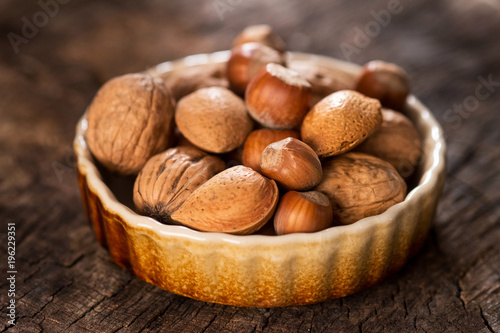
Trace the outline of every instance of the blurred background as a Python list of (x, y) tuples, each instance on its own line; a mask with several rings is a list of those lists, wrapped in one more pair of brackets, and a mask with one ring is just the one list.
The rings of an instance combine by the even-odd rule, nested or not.
[[(225, 0), (185, 1), (52, 0), (26, 1), (2, 0), (0, 6), (0, 209), (2, 226), (11, 220), (18, 224), (18, 262), (25, 270), (19, 274), (19, 294), (24, 295), (17, 311), (26, 332), (70, 330), (107, 332), (189, 328), (196, 332), (211, 326), (214, 331), (227, 327), (231, 330), (284, 331), (288, 329), (381, 331), (386, 327), (397, 327), (402, 331), (433, 331), (500, 332), (500, 247), (499, 172), (500, 168), (500, 2), (496, 0), (447, 0), (303, 1)], [(144, 70), (161, 62), (195, 54), (229, 49), (234, 37), (247, 25), (269, 23), (285, 41), (289, 50), (315, 53), (363, 64), (374, 58), (396, 63), (406, 69), (411, 79), (413, 93), (427, 105), (444, 128), (448, 146), (448, 178), (431, 235), (422, 252), (400, 272), (380, 285), (356, 295), (318, 305), (283, 309), (241, 309), (207, 304), (172, 295), (135, 279), (112, 263), (106, 252), (99, 248), (85, 220), (77, 185), (72, 155), (72, 141), (76, 124), (97, 90), (105, 81), (117, 75)], [(142, 314), (132, 322), (129, 314), (137, 311)], [(2, 307), (6, 298), (2, 288)], [(379, 307), (366, 304), (384, 304)]]

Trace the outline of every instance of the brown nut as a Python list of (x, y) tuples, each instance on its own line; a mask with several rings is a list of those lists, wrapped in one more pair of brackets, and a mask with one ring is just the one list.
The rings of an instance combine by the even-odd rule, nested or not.
[(352, 149), (361, 143), (379, 127), (382, 123), (381, 106), (378, 100), (367, 97), (357, 92), (349, 90), (343, 90), (332, 94), (326, 97), (314, 106), (304, 119), (301, 129), (301, 137), (303, 141), (312, 147), (321, 158), (328, 157), (341, 154)]
[(258, 72), (249, 83), (245, 94), (248, 111), (255, 120), (264, 126), (275, 129), (290, 129), (299, 126), (310, 107), (312, 98), (312, 94), (311, 85), (304, 78), (294, 71), (277, 64), (270, 63)]
[(329, 66), (325, 66), (313, 60), (290, 60), (287, 65), (287, 67), (299, 73), (311, 84), (313, 97), (312, 104), (313, 106), (322, 99), (334, 92), (342, 90), (354, 90), (355, 88), (357, 77), (342, 70)]
[(101, 87), (88, 109), (88, 127), (86, 136), (89, 147), (96, 159), (108, 169), (123, 175), (137, 174), (151, 156), (168, 147), (173, 128), (174, 102), (170, 92), (164, 85), (162, 81), (146, 74), (127, 74), (110, 80)]
[(175, 212), (194, 191), (216, 174), (224, 170), (225, 164), (220, 158), (208, 155), (204, 152), (194, 147), (185, 146), (170, 149), (154, 156), (149, 160), (139, 174), (134, 185), (134, 203), (137, 211), (142, 214), (150, 216), (161, 222), (168, 223), (172, 223), (171, 215)]
[(171, 217), (182, 224), (201, 231), (222, 232), (236, 234), (249, 234), (261, 228), (272, 216), (276, 207), (279, 195), (279, 191), (275, 182), (264, 177), (250, 168), (242, 166), (235, 166), (216, 175), (199, 187)]
[(177, 147), (182, 146), (188, 146), (197, 148), (196, 147), (195, 145), (194, 145), (188, 140), (184, 137), (178, 128), (178, 127), (175, 126), (173, 132), (173, 146)]
[(214, 153), (223, 153), (228, 152), (236, 148), (243, 143), (253, 127), (253, 122), (246, 112), (245, 105), (242, 99), (226, 88), (220, 87), (201, 88), (189, 95), (181, 99), (178, 104), (175, 115), (175, 121), (177, 126), (183, 135), (192, 143), (203, 150)]
[(243, 95), (249, 82), (255, 75), (260, 70), (269, 63), (273, 63), (284, 64), (284, 59), (282, 54), (275, 50), (263, 44), (257, 43), (246, 43), (234, 47), (231, 51), (231, 56), (227, 63), (227, 76), (231, 89), (239, 95)]
[(406, 103), (406, 99), (410, 91), (409, 81), (406, 72), (400, 67), (394, 64), (385, 62), (378, 60), (371, 61), (365, 65), (356, 85), (356, 90), (370, 97), (378, 99), (384, 107), (396, 110), (401, 111)]
[(217, 63), (213, 64), (207, 64), (183, 68), (184, 69), (171, 71), (159, 76), (164, 79), (165, 84), (171, 91), (176, 101), (180, 100), (183, 97), (199, 89), (208, 87), (217, 86), (228, 88), (229, 84), (226, 77), (225, 64), (221, 63)]
[(322, 176), (322, 169), (320, 160), (312, 148), (303, 142), (297, 139), (289, 137), (280, 141), (272, 143), (265, 148), (262, 154), (260, 166), (263, 174), (277, 181), (284, 189), (303, 191), (310, 189), (320, 183)]
[(250, 167), (256, 171), (261, 172), (260, 166), (262, 151), (270, 144), (281, 140), (290, 137), (298, 139), (301, 137), (298, 132), (291, 130), (258, 129), (250, 133), (246, 140), (243, 148), (242, 159), (243, 165)]
[(333, 211), (334, 219), (342, 224), (351, 224), (365, 217), (382, 213), (395, 204), (404, 200), (406, 193), (406, 184), (397, 171), (391, 164), (376, 157), (362, 153), (350, 152), (327, 161), (323, 166), (323, 181), (314, 189), (325, 194), (330, 200)]
[(407, 117), (400, 113), (389, 109), (382, 109), (383, 123), (369, 138), (356, 148), (356, 151), (362, 152), (376, 156), (392, 164), (403, 178), (407, 179), (412, 175), (421, 156), (422, 148), (421, 138), (414, 125)]
[(284, 41), (277, 35), (269, 25), (253, 25), (246, 28), (238, 35), (233, 44), (233, 47), (239, 45), (246, 43), (253, 42), (261, 43), (274, 49), (282, 53), (285, 52), (286, 48)]
[(321, 193), (316, 191), (303, 192), (289, 191), (280, 199), (274, 218), (274, 227), (278, 235), (303, 232), (304, 233), (316, 232), (332, 226), (333, 218), (332, 208), (328, 197)]

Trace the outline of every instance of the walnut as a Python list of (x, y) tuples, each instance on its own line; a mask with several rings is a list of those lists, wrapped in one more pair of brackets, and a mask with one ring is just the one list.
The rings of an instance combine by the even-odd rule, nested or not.
[(225, 163), (219, 158), (214, 156), (210, 156), (195, 147), (183, 146), (181, 147), (173, 148), (152, 157), (146, 164), (139, 174), (134, 185), (134, 203), (137, 211), (142, 214), (150, 216), (162, 222), (167, 223), (173, 222), (170, 217), (184, 202), (190, 194), (216, 174), (225, 169)]
[(111, 171), (124, 175), (137, 174), (151, 156), (168, 147), (173, 126), (174, 104), (171, 94), (160, 80), (144, 74), (127, 74), (113, 79), (104, 84), (96, 95), (88, 110), (88, 119), (87, 140), (90, 150), (98, 161)]
[(314, 189), (327, 195), (331, 203), (335, 221), (341, 224), (351, 224), (365, 217), (382, 213), (395, 204), (404, 200), (407, 188), (405, 182), (391, 164), (376, 157), (362, 153), (350, 152), (327, 161), (323, 165), (323, 181)]
[(389, 109), (382, 109), (382, 113), (383, 121), (381, 126), (364, 142), (355, 149), (355, 150), (376, 156), (392, 164), (398, 171), (403, 178), (409, 178), (413, 173), (418, 162), (419, 162), (422, 150), (422, 144), (420, 136), (412, 122), (407, 117), (400, 113)]

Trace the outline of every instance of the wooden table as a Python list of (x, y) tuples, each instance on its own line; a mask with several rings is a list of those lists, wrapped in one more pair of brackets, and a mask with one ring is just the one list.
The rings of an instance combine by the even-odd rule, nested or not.
[[(1, 257), (0, 332), (293, 332), (500, 332), (500, 130), (500, 2), (495, 0), (355, 1), (232, 1), (226, 0), (190, 1), (60, 1), (69, 3), (45, 8), (53, 15), (42, 15), (43, 7), (36, 2), (4, 0), (0, 3), (0, 163)], [(72, 160), (72, 142), (75, 124), (96, 91), (108, 79), (119, 74), (143, 70), (157, 63), (192, 54), (227, 49), (233, 37), (247, 24), (271, 23), (287, 42), (289, 49), (328, 55), (362, 64), (376, 58), (398, 63), (409, 71), (414, 92), (433, 112), (444, 128), (448, 146), (448, 178), (431, 233), (422, 251), (399, 272), (375, 287), (351, 296), (314, 305), (271, 309), (239, 308), (201, 302), (175, 295), (140, 281), (112, 262), (107, 252), (100, 248), (84, 216)], [(16, 230), (16, 327), (7, 327), (8, 297), (6, 237), (8, 223), (14, 223)], [(29, 30), (28, 22), (40, 25)], [(18, 50), (13, 49), (9, 36)]]

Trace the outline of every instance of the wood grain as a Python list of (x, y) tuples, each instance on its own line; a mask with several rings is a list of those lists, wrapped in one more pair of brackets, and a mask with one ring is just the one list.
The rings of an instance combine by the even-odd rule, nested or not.
[[(500, 168), (500, 61), (500, 2), (478, 0), (400, 1), (401, 10), (349, 60), (359, 63), (378, 58), (397, 63), (409, 71), (414, 92), (433, 112), (445, 129), (448, 146), (448, 178), (431, 234), (421, 252), (400, 271), (375, 287), (345, 298), (308, 306), (273, 309), (251, 309), (209, 304), (174, 295), (139, 280), (113, 263), (106, 251), (100, 248), (87, 224), (80, 200), (72, 158), (71, 144), (76, 122), (101, 84), (115, 75), (142, 70), (157, 63), (196, 53), (227, 49), (236, 33), (249, 24), (266, 22), (274, 26), (292, 50), (313, 52), (345, 59), (340, 44), (355, 44), (358, 32), (375, 19), (373, 14), (388, 9), (388, 1), (355, 2), (339, 1), (248, 1), (236, 5), (219, 17), (213, 4), (226, 1), (93, 1), (73, 0), (59, 7), (58, 13), (15, 53), (7, 37), (8, 32), (21, 33), (23, 15), (30, 20), (42, 8), (36, 2), (4, 0), (0, 5), (0, 73), (0, 203), (1, 229), (0, 332), (407, 332), (500, 332), (500, 179), (497, 175)], [(7, 326), (6, 235), (8, 222), (16, 222), (18, 276), (16, 282), (17, 324), (13, 327)], [(485, 97), (475, 105), (476, 87), (489, 78), (498, 84), (479, 90)]]

